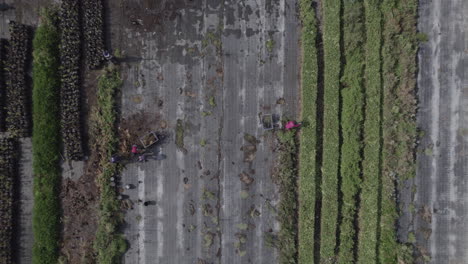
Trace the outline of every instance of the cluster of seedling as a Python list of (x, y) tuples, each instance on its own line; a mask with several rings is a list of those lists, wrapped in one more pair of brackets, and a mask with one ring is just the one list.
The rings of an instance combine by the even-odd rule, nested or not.
[(29, 54), (29, 47), (31, 32), (27, 26), (13, 22), (10, 22), (10, 34), (11, 38), (10, 43), (10, 47), (8, 55), (8, 65), (6, 68), (8, 75), (8, 79), (6, 91), (6, 110), (7, 108), (6, 124), (7, 130), (14, 135), (21, 137), (27, 137), (30, 129), (30, 118), (28, 106), (29, 104), (26, 80), (27, 63)]
[(64, 0), (61, 5), (60, 16), (61, 40), (60, 49), (61, 71), (61, 87), (60, 91), (61, 97), (61, 122), (62, 136), (67, 157), (73, 160), (78, 160), (83, 157), (83, 153), (80, 116), (80, 100), (81, 96), (80, 91), (80, 62), (81, 40), (79, 14), (79, 1), (69, 0)]
[(15, 173), (16, 161), (14, 154), (15, 152), (14, 140), (7, 138), (2, 138), (0, 141), (0, 239), (0, 263), (12, 263), (12, 249), (11, 247), (13, 223), (13, 214), (12, 210), (13, 206), (13, 178)]
[(5, 39), (0, 39), (0, 131), (4, 131), (5, 129), (5, 120), (6, 116), (5, 109), (5, 104), (6, 102), (4, 98), (6, 97), (6, 80), (7, 80), (5, 72), (5, 67), (7, 64), (7, 53), (8, 41)]
[(84, 19), (83, 23), (85, 46), (85, 53), (87, 65), (90, 69), (94, 69), (100, 66), (103, 60), (104, 43), (103, 34), (103, 6), (101, 0), (83, 0), (83, 9)]

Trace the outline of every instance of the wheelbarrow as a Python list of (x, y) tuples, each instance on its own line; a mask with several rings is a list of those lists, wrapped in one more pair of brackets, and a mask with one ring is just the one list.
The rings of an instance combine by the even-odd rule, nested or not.
[(145, 149), (150, 147), (157, 143), (160, 139), (156, 133), (154, 132), (149, 132), (149, 133), (145, 135), (139, 139), (142, 145)]

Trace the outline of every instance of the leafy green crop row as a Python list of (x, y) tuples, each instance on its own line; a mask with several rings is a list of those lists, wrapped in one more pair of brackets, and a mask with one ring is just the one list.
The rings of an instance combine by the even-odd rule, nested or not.
[(377, 259), (377, 231), (379, 223), (378, 207), (381, 170), (381, 128), (382, 90), (381, 59), (382, 17), (380, 9), (380, 0), (364, 0), (366, 15), (365, 21), (366, 27), (366, 66), (365, 70), (366, 103), (364, 131), (364, 141), (365, 141), (363, 166), (363, 179), (359, 212), (358, 263), (376, 263)]
[(110, 162), (111, 156), (117, 152), (118, 140), (115, 129), (115, 125), (117, 118), (115, 96), (122, 82), (119, 75), (119, 71), (115, 68), (106, 68), (99, 79), (97, 92), (97, 105), (93, 112), (91, 123), (92, 129), (92, 135), (95, 140), (94, 147), (99, 154), (99, 165), (101, 173), (98, 176), (97, 180), (100, 191), (99, 216), (99, 222), (94, 247), (97, 253), (97, 263), (102, 264), (111, 264), (118, 263), (127, 246), (123, 236), (119, 234), (118, 227), (122, 222), (122, 214), (120, 209), (120, 205), (115, 188), (109, 184), (110, 178), (117, 174), (119, 170), (118, 165)]
[(60, 225), (60, 204), (59, 199), (60, 177), (60, 135), (59, 102), (60, 79), (59, 70), (59, 35), (56, 23), (56, 12), (49, 10), (42, 13), (41, 22), (36, 32), (33, 42), (33, 94), (32, 98), (33, 104), (33, 131), (32, 140), (34, 185), (33, 230), (34, 234), (33, 257), (33, 264), (48, 264), (57, 262), (60, 237), (59, 233)]
[(342, 179), (341, 190), (343, 197), (342, 212), (341, 210), (342, 220), (340, 230), (340, 240), (338, 260), (339, 263), (348, 263), (354, 259), (354, 254), (356, 247), (355, 240), (357, 233), (355, 226), (358, 196), (361, 185), (362, 140), (364, 113), (364, 83), (363, 78), (365, 61), (363, 47), (365, 43), (364, 12), (362, 0), (343, 0), (343, 15), (342, 19), (343, 27), (343, 53), (345, 62), (343, 73), (341, 80), (342, 114), (341, 123), (343, 140), (341, 150), (341, 175)]
[(302, 119), (307, 125), (302, 128), (300, 135), (300, 151), (299, 158), (300, 162), (299, 171), (298, 196), (299, 203), (298, 252), (298, 263), (313, 263), (314, 257), (314, 222), (316, 190), (316, 176), (317, 172), (316, 161), (316, 150), (317, 138), (316, 131), (317, 127), (316, 114), (318, 71), (317, 50), (316, 46), (317, 28), (315, 15), (311, 0), (301, 0), (301, 17), (303, 26), (301, 42), (302, 46)]
[(328, 1), (323, 1), (323, 30), (324, 62), (325, 66), (324, 71), (324, 98), (323, 151), (322, 180), (322, 196), (320, 257), (322, 263), (330, 263), (334, 262), (335, 256), (338, 210), (338, 181), (340, 154), (340, 137), (339, 133), (340, 127), (339, 121), (340, 91), (341, 56), (340, 45), (340, 18), (341, 0), (330, 0)]
[[(302, 0), (301, 7), (303, 25), (302, 98), (303, 102), (302, 117), (310, 127), (304, 127), (301, 136), (299, 195), (299, 263), (314, 263), (314, 232), (320, 231), (320, 263), (331, 263), (337, 261), (343, 263), (357, 262), (362, 263), (393, 263), (411, 261), (411, 249), (397, 241), (396, 232), (397, 213), (395, 195), (398, 182), (414, 175), (414, 145), (416, 137), (415, 112), (416, 108), (415, 91), (416, 51), (416, 21), (417, 1), (390, 0), (322, 1), (323, 15), (324, 81), (323, 118), (323, 158), (321, 182), (317, 182), (319, 172), (317, 167), (317, 140), (321, 140), (317, 126), (317, 103), (318, 64), (315, 22), (310, 1)], [(314, 215), (317, 184), (321, 184), (321, 215)], [(314, 217), (320, 217), (320, 227), (314, 226)]]

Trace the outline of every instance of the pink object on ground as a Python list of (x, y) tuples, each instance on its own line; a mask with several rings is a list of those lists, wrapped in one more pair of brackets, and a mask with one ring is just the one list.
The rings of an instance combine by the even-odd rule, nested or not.
[(292, 129), (293, 128), (300, 127), (300, 124), (297, 124), (293, 121), (288, 121), (286, 125), (285, 124), (285, 129), (288, 130)]
[(138, 152), (137, 146), (135, 145), (133, 145), (132, 148), (131, 152), (134, 154), (137, 154)]

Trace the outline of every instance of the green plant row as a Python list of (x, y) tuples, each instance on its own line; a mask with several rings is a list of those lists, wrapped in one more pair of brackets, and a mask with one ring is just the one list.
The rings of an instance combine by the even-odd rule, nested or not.
[(118, 230), (118, 226), (122, 223), (123, 218), (115, 187), (110, 185), (110, 178), (119, 173), (118, 165), (110, 162), (112, 155), (117, 152), (118, 144), (118, 138), (116, 134), (115, 127), (117, 116), (115, 99), (115, 95), (122, 83), (117, 68), (105, 68), (99, 79), (97, 91), (97, 105), (91, 118), (91, 132), (94, 140), (93, 147), (99, 154), (99, 162), (100, 172), (97, 177), (97, 181), (100, 191), (99, 214), (99, 221), (94, 246), (97, 253), (97, 263), (102, 264), (110, 264), (119, 263), (121, 258), (127, 247), (125, 240)]
[(297, 149), (296, 134), (294, 130), (289, 131), (279, 131), (277, 134), (280, 145), (279, 158), (278, 156), (279, 167), (278, 165), (279, 170), (276, 176), (279, 186), (281, 197), (278, 206), (278, 220), (281, 226), (278, 235), (278, 241), (277, 245), (279, 252), (279, 263), (284, 264), (292, 264), (297, 263), (297, 178), (296, 159)]
[(382, 48), (383, 66), (384, 107), (383, 112), (383, 154), (381, 215), (379, 249), (379, 255), (380, 263), (396, 263), (400, 261), (405, 261), (408, 256), (408, 250), (402, 250), (402, 245), (398, 243), (396, 235), (396, 220), (398, 216), (396, 207), (395, 194), (396, 185), (399, 181), (413, 177), (415, 172), (414, 147), (416, 136), (416, 123), (414, 118), (416, 110), (416, 100), (415, 96), (416, 52), (417, 48), (416, 31), (417, 0), (382, 0), (382, 12), (384, 16), (383, 44)]
[(382, 92), (381, 58), (382, 32), (382, 15), (380, 9), (380, 0), (364, 0), (365, 10), (366, 40), (366, 52), (365, 57), (366, 65), (365, 72), (366, 102), (364, 130), (364, 139), (365, 143), (364, 152), (364, 159), (362, 165), (362, 175), (363, 179), (359, 212), (358, 258), (356, 262), (364, 264), (377, 262), (377, 231), (379, 223), (378, 207), (379, 205), (379, 194), (381, 170), (381, 114), (382, 102), (381, 98)]
[(32, 142), (34, 182), (33, 187), (34, 196), (33, 217), (33, 231), (34, 235), (33, 254), (33, 264), (50, 264), (57, 263), (60, 237), (59, 233), (60, 227), (60, 204), (59, 200), (60, 176), (60, 121), (58, 117), (60, 113), (59, 94), (60, 85), (59, 64), (59, 49), (60, 37), (56, 22), (56, 12), (52, 10), (44, 10), (41, 15), (41, 23), (37, 29), (33, 42), (33, 92), (32, 96), (33, 110), (33, 127)]
[(317, 32), (317, 28), (315, 14), (311, 0), (301, 0), (300, 5), (301, 17), (303, 25), (301, 42), (302, 46), (302, 71), (301, 75), (302, 79), (302, 121), (308, 125), (303, 127), (300, 134), (299, 167), (298, 198), (299, 205), (298, 240), (298, 263), (306, 264), (313, 263), (314, 259), (314, 226), (316, 177), (317, 172), (316, 163), (316, 150), (317, 138), (316, 131), (317, 127), (316, 120), (316, 111), (318, 72), (317, 50), (316, 46)]
[(323, 147), (322, 184), (321, 182), (322, 198), (321, 223), (320, 259), (322, 263), (331, 263), (335, 261), (335, 249), (337, 245), (336, 234), (337, 230), (338, 208), (338, 178), (340, 154), (340, 141), (339, 134), (340, 126), (339, 122), (340, 92), (340, 70), (341, 66), (340, 35), (340, 18), (341, 0), (330, 0), (322, 2), (323, 6), (323, 32), (324, 60), (324, 104)]
[(363, 0), (343, 0), (343, 15), (342, 19), (343, 27), (343, 54), (345, 63), (341, 80), (342, 113), (341, 124), (342, 129), (341, 166), (341, 175), (342, 179), (341, 190), (343, 198), (342, 211), (342, 220), (340, 228), (340, 241), (338, 259), (338, 263), (348, 263), (354, 259), (354, 253), (358, 244), (354, 242), (357, 235), (357, 230), (355, 226), (357, 207), (358, 195), (361, 188), (361, 169), (363, 144), (362, 139), (364, 115), (364, 80), (363, 78), (365, 65), (364, 48), (366, 36), (365, 35)]

